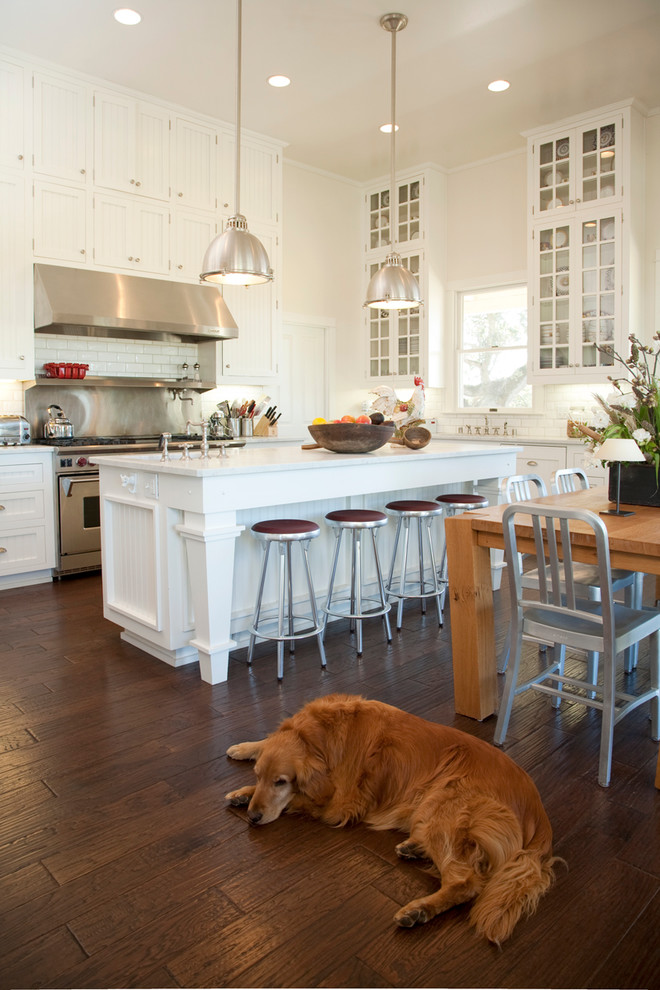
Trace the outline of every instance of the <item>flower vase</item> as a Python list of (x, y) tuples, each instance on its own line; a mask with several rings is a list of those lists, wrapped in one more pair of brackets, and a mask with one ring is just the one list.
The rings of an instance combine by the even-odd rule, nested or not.
[[(648, 463), (620, 463), (620, 504), (633, 504), (660, 507), (660, 488), (656, 476), (655, 465)], [(617, 465), (611, 464), (609, 470), (609, 476), (608, 497), (611, 502), (616, 502), (617, 496)]]

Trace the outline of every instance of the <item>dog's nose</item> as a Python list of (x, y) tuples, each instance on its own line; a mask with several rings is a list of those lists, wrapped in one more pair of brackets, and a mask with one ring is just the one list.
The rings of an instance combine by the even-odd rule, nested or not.
[(248, 811), (247, 817), (250, 824), (255, 825), (259, 823), (262, 818), (262, 813), (255, 811)]

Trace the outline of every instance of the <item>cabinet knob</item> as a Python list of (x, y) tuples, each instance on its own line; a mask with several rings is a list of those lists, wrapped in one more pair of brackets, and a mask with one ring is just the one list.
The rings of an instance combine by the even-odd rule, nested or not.
[(176, 266), (178, 270), (182, 270), (184, 265), (180, 264)]
[(19, 356), (19, 360), (23, 361), (25, 360), (25, 356), (24, 354), (20, 354)]
[(1, 511), (5, 510), (5, 506), (0, 504), (0, 511)]
[(82, 168), (80, 170), (80, 174), (85, 175), (86, 173), (86, 169)]
[(134, 261), (133, 256), (128, 256), (128, 260), (130, 261)]
[(581, 199), (580, 198), (576, 198), (576, 203), (580, 203), (581, 201)]
[(182, 198), (183, 197), (183, 193), (182, 192), (178, 192), (178, 194), (177, 194), (179, 198)]
[(132, 177), (130, 180), (130, 184), (135, 184), (135, 181)]
[(226, 364), (225, 366), (228, 370), (231, 366), (230, 364)]
[(228, 208), (229, 206), (228, 202), (226, 202), (223, 204), (224, 208)]
[(140, 182), (142, 181), (136, 181), (136, 187), (140, 187), (142, 183)]
[(80, 253), (81, 255), (85, 255), (85, 249), (80, 249)]
[(140, 263), (140, 258), (138, 257), (136, 257), (135, 260), (136, 263)]
[(22, 161), (24, 157), (23, 154), (20, 154), (17, 156), (19, 161)]

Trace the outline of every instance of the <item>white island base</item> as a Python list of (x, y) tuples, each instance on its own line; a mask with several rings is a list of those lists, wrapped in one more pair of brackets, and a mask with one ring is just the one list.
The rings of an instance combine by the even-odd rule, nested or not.
[[(257, 590), (261, 551), (248, 529), (257, 521), (269, 518), (305, 518), (319, 523), (322, 535), (310, 545), (310, 561), (319, 606), (325, 604), (334, 538), (323, 520), (329, 510), (348, 507), (383, 508), (387, 501), (404, 497), (432, 498), (444, 491), (479, 491), (496, 502), (498, 479), (515, 472), (517, 448), (467, 442), (462, 444), (434, 441), (419, 452), (394, 444), (364, 455), (340, 455), (321, 449), (304, 451), (298, 446), (230, 449), (224, 457), (182, 459), (178, 453), (163, 462), (158, 454), (102, 455), (95, 459), (100, 471), (104, 616), (123, 628), (122, 638), (173, 667), (199, 661), (201, 678), (212, 685), (227, 680), (229, 652), (246, 643)], [(379, 549), (384, 570), (388, 569), (395, 527), (392, 523), (379, 532)], [(275, 580), (265, 588), (263, 615), (276, 613), (277, 586)], [(335, 586), (348, 583), (348, 561)], [(303, 580), (298, 586), (303, 600), (306, 590)]]

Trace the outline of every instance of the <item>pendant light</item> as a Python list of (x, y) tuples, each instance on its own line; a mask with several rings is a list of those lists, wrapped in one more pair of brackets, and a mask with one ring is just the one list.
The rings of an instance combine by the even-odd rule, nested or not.
[(396, 238), (394, 234), (396, 226), (395, 134), (397, 129), (396, 118), (396, 34), (405, 28), (408, 22), (407, 17), (399, 13), (389, 13), (380, 18), (380, 26), (392, 34), (391, 74), (391, 120), (390, 203), (390, 250), (383, 265), (370, 280), (367, 290), (367, 297), (363, 307), (397, 310), (415, 308), (422, 304), (419, 285), (413, 274), (403, 266), (401, 256), (396, 250)]
[(227, 220), (224, 231), (213, 240), (207, 249), (203, 261), (203, 270), (200, 276), (201, 280), (216, 283), (248, 286), (273, 281), (273, 274), (266, 251), (259, 239), (249, 232), (246, 218), (240, 212), (240, 157), (241, 135), (241, 57), (242, 25), (242, 0), (237, 0), (237, 83), (235, 181), (235, 214)]

